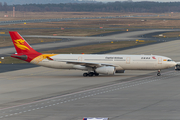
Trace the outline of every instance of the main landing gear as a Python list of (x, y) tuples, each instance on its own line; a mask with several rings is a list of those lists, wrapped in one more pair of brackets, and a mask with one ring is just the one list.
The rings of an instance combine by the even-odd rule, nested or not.
[(161, 76), (161, 72), (160, 74), (161, 70), (158, 70), (157, 75), (157, 76)]
[(99, 76), (99, 73), (91, 72), (87, 73), (84, 73), (83, 76), (85, 77), (89, 76), (90, 77), (95, 76)]

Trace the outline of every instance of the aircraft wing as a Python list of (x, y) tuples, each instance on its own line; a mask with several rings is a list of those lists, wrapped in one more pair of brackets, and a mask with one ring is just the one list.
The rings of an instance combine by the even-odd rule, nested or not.
[(101, 63), (87, 62), (71, 61), (62, 61), (65, 62), (68, 64), (72, 64), (85, 66), (90, 67), (96, 67), (109, 66), (117, 66), (113, 64)]
[(108, 66), (112, 66), (116, 67), (117, 66), (113, 64), (101, 63), (88, 62), (74, 61), (67, 61), (55, 60), (49, 57), (46, 58), (49, 60), (60, 62), (66, 62), (68, 64), (80, 65), (90, 67), (97, 67)]

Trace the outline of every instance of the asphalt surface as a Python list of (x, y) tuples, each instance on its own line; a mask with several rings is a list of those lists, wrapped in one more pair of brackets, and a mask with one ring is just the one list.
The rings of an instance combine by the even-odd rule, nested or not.
[(33, 64), (27, 63), (25, 64), (0, 64), (0, 69), (1, 67), (0, 72), (0, 73), (12, 71), (24, 69), (36, 67), (38, 67), (38, 66)]
[[(179, 105), (180, 97), (179, 78), (180, 76), (179, 71), (174, 71), (174, 68), (168, 69), (162, 71), (162, 76), (156, 76), (156, 71), (127, 71), (123, 74), (117, 74), (114, 76), (109, 76), (103, 75), (96, 77), (82, 77), (82, 71), (66, 70), (60, 70), (41, 67), (34, 67), (25, 69), (0, 73), (0, 118), (4, 120), (50, 120), (48, 119), (57, 120), (82, 120), (83, 117), (108, 117), (112, 120), (145, 120), (143, 119), (152, 120), (165, 120), (169, 119), (176, 120), (180, 118), (180, 103)], [(180, 40), (176, 40), (167, 42), (134, 48), (126, 50), (117, 51), (110, 54), (154, 54), (167, 56), (178, 62), (180, 58), (179, 54), (180, 48), (179, 49)], [(0, 69), (6, 69), (5, 66)]]

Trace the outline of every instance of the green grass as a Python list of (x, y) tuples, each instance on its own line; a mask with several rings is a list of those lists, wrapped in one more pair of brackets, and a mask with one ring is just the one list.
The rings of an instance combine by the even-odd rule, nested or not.
[(0, 59), (2, 65), (3, 64), (11, 64), (22, 63), (26, 63), (28, 62), (24, 61), (8, 56), (6, 57), (3, 58), (5, 59)]
[(93, 45), (82, 46), (78, 47), (67, 48), (54, 50), (47, 51), (43, 51), (43, 53), (48, 53), (63, 54), (71, 54), (69, 53), (76, 54), (82, 54), (80, 53), (89, 54), (96, 53), (106, 51), (112, 50), (120, 48), (131, 47), (129, 46), (134, 46), (142, 44), (147, 44), (152, 42), (156, 42), (155, 41), (151, 41), (137, 42), (136, 44), (136, 41), (122, 41), (118, 42), (115, 42), (111, 43), (111, 42), (106, 43), (102, 43)]
[(174, 32), (166, 32), (159, 35), (155, 35), (152, 37), (163, 38), (167, 38), (165, 37), (171, 38), (180, 37), (180, 31), (176, 31)]

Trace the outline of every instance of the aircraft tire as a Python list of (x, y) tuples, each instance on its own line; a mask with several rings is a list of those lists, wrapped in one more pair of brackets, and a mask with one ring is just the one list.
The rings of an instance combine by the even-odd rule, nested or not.
[(91, 77), (95, 74), (92, 72), (90, 72), (89, 75)]
[(99, 73), (95, 73), (95, 76), (99, 76)]
[(157, 76), (161, 76), (161, 73), (157, 73)]
[(86, 77), (88, 76), (88, 73), (83, 73), (83, 76)]

